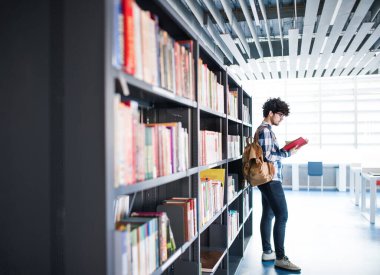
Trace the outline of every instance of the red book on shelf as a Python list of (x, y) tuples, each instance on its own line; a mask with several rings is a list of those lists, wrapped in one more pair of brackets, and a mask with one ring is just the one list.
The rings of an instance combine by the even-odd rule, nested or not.
[(288, 151), (292, 149), (297, 146), (299, 148), (306, 144), (307, 144), (307, 142), (304, 138), (300, 137), (298, 138), (297, 139), (292, 141), (284, 146), (282, 149)]
[(126, 73), (133, 75), (135, 74), (135, 54), (134, 49), (135, 45), (134, 36), (134, 25), (133, 10), (133, 6), (134, 0), (123, 0), (124, 22), (124, 69)]

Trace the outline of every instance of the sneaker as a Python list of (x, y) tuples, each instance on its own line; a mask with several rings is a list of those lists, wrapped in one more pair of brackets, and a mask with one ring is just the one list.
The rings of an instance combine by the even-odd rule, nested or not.
[(274, 261), (276, 259), (276, 255), (274, 251), (269, 252), (271, 253), (267, 253), (263, 252), (262, 255), (262, 261)]
[(290, 261), (287, 256), (284, 256), (283, 258), (279, 260), (277, 258), (275, 261), (275, 267), (286, 270), (295, 271), (301, 271), (301, 268), (291, 262)]

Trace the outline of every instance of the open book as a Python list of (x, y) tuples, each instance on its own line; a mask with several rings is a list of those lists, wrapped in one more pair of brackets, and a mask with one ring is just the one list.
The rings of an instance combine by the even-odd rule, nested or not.
[(307, 144), (307, 142), (304, 138), (300, 137), (298, 138), (297, 139), (292, 141), (285, 145), (282, 149), (288, 151), (292, 149), (297, 146), (298, 146), (298, 148), (302, 147), (303, 145)]

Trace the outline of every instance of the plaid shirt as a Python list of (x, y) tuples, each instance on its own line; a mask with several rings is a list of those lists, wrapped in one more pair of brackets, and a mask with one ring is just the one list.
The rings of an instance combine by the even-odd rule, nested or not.
[(282, 182), (282, 166), (281, 159), (290, 156), (290, 152), (280, 149), (275, 135), (272, 130), (272, 126), (266, 122), (262, 122), (262, 123), (259, 127), (265, 126), (259, 133), (259, 139), (258, 141), (262, 148), (263, 152), (264, 160), (268, 162), (273, 162), (275, 169), (275, 174), (273, 180)]

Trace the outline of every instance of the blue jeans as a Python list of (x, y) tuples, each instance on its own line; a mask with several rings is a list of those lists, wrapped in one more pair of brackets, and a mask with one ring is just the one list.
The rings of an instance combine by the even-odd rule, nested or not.
[(261, 191), (262, 197), (262, 215), (261, 219), (260, 228), (262, 243), (263, 251), (268, 251), (272, 250), (270, 242), (270, 238), (272, 229), (272, 220), (275, 216), (275, 222), (273, 230), (273, 235), (274, 243), (276, 254), (276, 259), (281, 259), (285, 256), (284, 245), (286, 224), (288, 217), (288, 213), (286, 200), (282, 185), (280, 181), (271, 181), (271, 182), (258, 186), (259, 190)]

